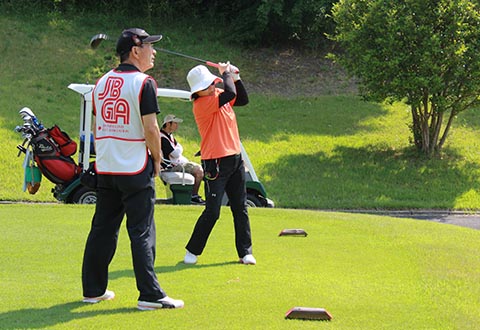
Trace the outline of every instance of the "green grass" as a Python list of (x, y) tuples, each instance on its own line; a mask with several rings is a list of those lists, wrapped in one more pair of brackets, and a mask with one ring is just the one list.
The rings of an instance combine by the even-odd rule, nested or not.
[[(411, 122), (408, 106), (401, 103), (390, 105), (364, 102), (352, 95), (312, 95), (308, 97), (285, 97), (262, 92), (257, 85), (262, 65), (261, 59), (245, 55), (247, 51), (234, 45), (221, 44), (212, 29), (194, 29), (194, 22), (179, 20), (178, 24), (132, 17), (120, 19), (94, 14), (74, 16), (34, 11), (16, 15), (2, 10), (0, 22), (9, 38), (0, 46), (0, 97), (0, 133), (4, 142), (0, 160), (0, 200), (25, 201), (55, 201), (50, 191), (53, 185), (44, 178), (39, 192), (34, 196), (22, 191), (22, 159), (17, 157), (16, 145), (22, 142), (21, 137), (12, 129), (21, 122), (17, 112), (24, 106), (29, 106), (48, 127), (57, 124), (78, 141), (79, 96), (67, 88), (69, 83), (93, 82), (117, 62), (113, 56), (114, 42), (105, 42), (95, 52), (88, 47), (91, 36), (102, 31), (115, 37), (125, 25), (145, 27), (149, 31), (161, 31), (164, 35), (162, 47), (214, 60), (230, 59), (242, 68), (242, 76), (247, 86), (257, 86), (250, 95), (251, 101), (248, 106), (236, 109), (241, 138), (259, 177), (277, 207), (320, 209), (434, 209), (480, 210), (480, 151), (480, 137), (477, 133), (480, 121), (477, 109), (459, 115), (455, 121), (441, 157), (428, 160), (415, 155), (409, 142), (411, 135), (407, 125)], [(186, 72), (196, 63), (179, 57), (158, 53), (155, 68), (150, 72), (158, 81), (160, 87), (188, 89), (185, 79)], [(186, 156), (199, 162), (193, 155), (199, 148), (199, 137), (193, 119), (190, 102), (160, 99), (162, 114), (173, 113), (185, 119), (177, 135), (184, 146)], [(288, 72), (295, 84), (312, 83), (312, 77), (294, 77), (290, 68)], [(163, 185), (158, 181), (159, 198), (165, 196)]]
[[(94, 208), (87, 205), (29, 204), (0, 205), (0, 225), (2, 229), (0, 244), (0, 329), (141, 329), (150, 328), (197, 329), (477, 329), (480, 322), (480, 286), (479, 231), (431, 222), (371, 215), (282, 209), (250, 209), (256, 267), (236, 264), (231, 215), (226, 207), (197, 266), (187, 266), (182, 263), (184, 247), (202, 208), (186, 206), (156, 206), (157, 250), (156, 270), (161, 284), (172, 297), (185, 300), (186, 307), (182, 310), (143, 312), (135, 310), (137, 297), (127, 234), (123, 225), (117, 251), (110, 268), (110, 288), (118, 294), (115, 300), (92, 306), (82, 304), (80, 275), (83, 250)], [(241, 137), (258, 174), (277, 207), (323, 209), (387, 209), (430, 208), (478, 210), (480, 206), (478, 110), (458, 115), (442, 158), (423, 159), (414, 155), (409, 144), (409, 111), (404, 104), (387, 105), (364, 102), (352, 95), (334, 95), (286, 98), (255, 90), (251, 95), (251, 104), (237, 111)], [(244, 54), (236, 45), (224, 45), (207, 26), (197, 30), (193, 21), (177, 25), (152, 19), (85, 14), (77, 17), (39, 11), (35, 9), (20, 14), (1, 9), (0, 23), (6, 36), (0, 46), (0, 133), (4, 142), (0, 160), (0, 200), (25, 201), (54, 201), (50, 191), (53, 185), (44, 178), (40, 191), (34, 196), (22, 191), (21, 158), (16, 158), (16, 146), (22, 139), (12, 129), (21, 122), (17, 112), (24, 106), (30, 107), (48, 127), (56, 123), (78, 141), (79, 96), (67, 89), (69, 83), (93, 82), (114, 64), (113, 43), (105, 43), (96, 52), (87, 48), (90, 37), (101, 31), (115, 37), (126, 24), (164, 33), (162, 47), (213, 60), (230, 59), (240, 67), (247, 87), (264, 74), (260, 60)], [(177, 135), (191, 160), (200, 145), (189, 102), (160, 99), (162, 114), (173, 113), (185, 119)], [(163, 54), (157, 54), (156, 68), (150, 72), (159, 82), (159, 86), (186, 89), (185, 74), (194, 63)], [(293, 306), (324, 307), (334, 316), (332, 322), (284, 320), (285, 313)], [(284, 228), (304, 228), (308, 237), (277, 237)], [(313, 77), (292, 77), (295, 84), (314, 84)], [(158, 181), (158, 195), (164, 196), (163, 185)]]
[[(480, 286), (479, 231), (431, 222), (371, 215), (282, 209), (250, 209), (256, 267), (237, 264), (230, 211), (225, 207), (198, 265), (189, 267), (182, 263), (184, 247), (202, 208), (186, 206), (156, 206), (157, 250), (156, 270), (161, 284), (172, 297), (185, 300), (186, 307), (181, 310), (142, 312), (135, 310), (137, 297), (127, 234), (123, 225), (117, 251), (110, 268), (110, 288), (118, 294), (115, 300), (92, 306), (81, 304), (81, 266), (83, 250), (94, 207), (85, 205), (31, 204), (0, 205), (0, 225), (2, 229), (0, 244), (0, 329), (136, 329), (155, 328), (190, 329), (477, 329), (480, 322)], [(364, 102), (352, 95), (316, 95), (288, 98), (257, 91), (251, 94), (251, 104), (237, 111), (242, 140), (261, 180), (278, 207), (322, 209), (389, 209), (429, 208), (478, 210), (480, 206), (479, 137), (480, 116), (474, 111), (458, 115), (442, 157), (428, 160), (415, 156), (409, 144), (409, 111), (404, 104), (387, 105)], [(213, 60), (230, 59), (242, 69), (242, 76), (247, 86), (255, 84), (263, 73), (261, 60), (246, 56), (236, 45), (223, 45), (211, 28), (196, 29), (193, 21), (177, 25), (152, 19), (85, 14), (77, 17), (33, 10), (18, 14), (0, 10), (0, 23), (6, 36), (0, 46), (0, 133), (4, 142), (0, 160), (0, 200), (25, 201), (54, 201), (50, 191), (53, 185), (44, 178), (40, 191), (34, 196), (22, 191), (21, 158), (16, 158), (16, 146), (22, 139), (12, 129), (21, 122), (17, 112), (24, 106), (31, 107), (48, 127), (56, 123), (78, 141), (79, 96), (67, 89), (69, 83), (93, 82), (114, 64), (113, 43), (105, 43), (96, 52), (87, 48), (91, 36), (102, 31), (115, 37), (126, 24), (164, 33), (162, 47)], [(185, 119), (177, 135), (191, 160), (200, 145), (189, 102), (160, 99), (162, 114), (173, 113)], [(159, 81), (159, 86), (186, 89), (185, 74), (194, 63), (163, 54), (157, 54), (156, 68), (150, 73)], [(332, 322), (284, 320), (285, 313), (294, 306), (324, 307), (334, 316)], [(308, 237), (277, 237), (284, 228), (304, 228)], [(312, 77), (292, 77), (295, 84), (315, 83)], [(158, 195), (164, 196), (163, 185), (158, 181)]]
[[(477, 252), (480, 247), (480, 231), (425, 221), (356, 214), (270, 209), (250, 209), (256, 267), (237, 264), (230, 211), (225, 207), (198, 265), (188, 266), (182, 263), (184, 248), (201, 208), (192, 206), (156, 206), (157, 250), (156, 270), (161, 284), (168, 294), (185, 301), (185, 309), (142, 312), (135, 309), (137, 297), (127, 233), (123, 224), (116, 254), (111, 264), (109, 288), (117, 292), (115, 300), (91, 306), (82, 304), (80, 272), (83, 250), (93, 211), (93, 206), (41, 205), (27, 208), (24, 204), (0, 205), (0, 224), (2, 228), (0, 283), (0, 328), (5, 329), (141, 329), (155, 327), (178, 329), (465, 329), (476, 329), (479, 323), (480, 263)], [(284, 320), (285, 313), (293, 306), (326, 308), (333, 316), (332, 322)], [(286, 228), (304, 228), (308, 237), (278, 237), (279, 232)]]

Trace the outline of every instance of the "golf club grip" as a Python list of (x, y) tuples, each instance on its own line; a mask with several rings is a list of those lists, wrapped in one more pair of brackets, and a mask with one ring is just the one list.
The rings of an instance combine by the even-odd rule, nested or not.
[(219, 64), (218, 63), (214, 63), (209, 61), (205, 61), (205, 64), (209, 66), (218, 68), (219, 66)]
[[(218, 63), (214, 63), (209, 61), (205, 61), (205, 64), (209, 66), (218, 68), (219, 66), (219, 64)], [(236, 72), (232, 72), (235, 73), (239, 73), (238, 71)]]

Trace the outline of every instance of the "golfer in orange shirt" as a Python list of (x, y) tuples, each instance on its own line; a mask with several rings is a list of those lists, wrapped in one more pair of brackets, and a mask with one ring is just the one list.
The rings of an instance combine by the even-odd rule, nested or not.
[[(241, 146), (235, 113), (232, 106), (240, 106), (248, 104), (248, 95), (240, 78), (238, 69), (228, 63), (219, 63), (219, 72), (222, 78), (215, 76), (204, 65), (199, 65), (190, 70), (187, 76), (187, 80), (191, 89), (193, 104), (193, 112), (201, 139), (200, 145), (202, 164), (205, 175), (205, 187), (206, 203), (205, 208), (197, 221), (190, 239), (186, 246), (186, 254), (184, 258), (184, 264), (195, 264), (202, 253), (212, 230), (220, 215), (223, 195), (227, 194), (234, 222), (236, 250), (242, 264), (256, 264), (256, 260), (252, 254), (252, 246), (250, 225), (246, 202), (245, 168), (241, 153)], [(223, 81), (224, 89), (217, 88), (216, 84)]]

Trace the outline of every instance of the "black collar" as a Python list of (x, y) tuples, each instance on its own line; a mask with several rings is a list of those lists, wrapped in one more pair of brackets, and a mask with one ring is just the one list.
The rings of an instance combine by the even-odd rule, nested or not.
[(130, 71), (140, 71), (137, 67), (131, 64), (125, 63), (121, 63), (116, 69), (116, 71), (123, 71), (121, 72)]

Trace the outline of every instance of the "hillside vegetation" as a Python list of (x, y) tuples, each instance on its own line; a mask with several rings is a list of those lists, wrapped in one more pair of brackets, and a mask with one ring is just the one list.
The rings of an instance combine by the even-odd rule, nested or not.
[[(39, 192), (33, 196), (22, 191), (22, 159), (17, 157), (16, 145), (23, 141), (13, 128), (21, 122), (17, 112), (24, 106), (30, 107), (47, 127), (57, 124), (78, 141), (79, 96), (66, 87), (71, 83), (93, 83), (105, 71), (116, 65), (113, 41), (106, 41), (95, 51), (89, 48), (90, 37), (98, 33), (107, 33), (114, 41), (124, 27), (141, 26), (151, 33), (163, 33), (161, 47), (216, 62), (229, 60), (241, 69), (241, 75), (250, 93), (251, 102), (248, 106), (236, 109), (243, 143), (270, 198), (280, 207), (323, 209), (379, 209), (402, 208), (480, 209), (478, 131), (480, 119), (474, 110), (458, 117), (444, 152), (440, 158), (426, 159), (416, 156), (409, 142), (410, 113), (403, 103), (389, 105), (364, 102), (356, 96), (355, 83), (343, 75), (342, 70), (322, 56), (292, 48), (246, 49), (218, 39), (215, 28), (192, 21), (180, 20), (175, 24), (140, 18), (85, 14), (72, 17), (40, 12), (13, 14), (1, 11), (0, 22), (6, 37), (0, 46), (0, 97), (0, 133), (6, 142), (0, 157), (0, 200), (55, 201), (50, 192), (52, 185), (44, 178)], [(156, 67), (148, 72), (157, 79), (160, 87), (188, 89), (185, 77), (189, 69), (198, 63), (183, 58), (157, 52)], [(186, 155), (195, 161), (193, 154), (198, 150), (199, 138), (193, 119), (190, 102), (159, 99), (163, 115), (173, 113), (185, 119), (177, 135), (185, 148)], [(163, 186), (159, 181), (159, 193), (163, 193)]]

